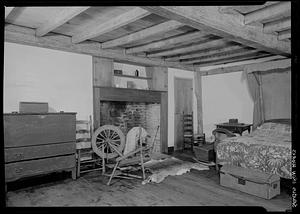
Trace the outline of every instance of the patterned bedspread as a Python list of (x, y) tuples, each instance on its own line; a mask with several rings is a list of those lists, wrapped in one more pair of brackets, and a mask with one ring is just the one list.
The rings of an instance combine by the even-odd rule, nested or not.
[(251, 133), (244, 136), (233, 137), (222, 140), (217, 146), (217, 156), (219, 164), (229, 164), (243, 167), (251, 169), (257, 169), (264, 172), (276, 174), (284, 178), (291, 178), (291, 125), (271, 123), (264, 123), (264, 124)]

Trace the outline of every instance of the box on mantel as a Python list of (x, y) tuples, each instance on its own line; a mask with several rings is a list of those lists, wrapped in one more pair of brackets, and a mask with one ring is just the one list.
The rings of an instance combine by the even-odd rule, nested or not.
[(265, 173), (257, 170), (248, 169), (246, 168), (229, 165), (223, 165), (220, 171), (220, 185), (234, 189), (253, 195), (266, 199), (270, 199), (280, 194), (280, 178), (278, 175)]

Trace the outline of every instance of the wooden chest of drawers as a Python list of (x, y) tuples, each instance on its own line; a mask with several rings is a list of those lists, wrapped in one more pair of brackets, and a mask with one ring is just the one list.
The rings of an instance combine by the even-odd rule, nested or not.
[(41, 174), (45, 174), (56, 171), (71, 171), (73, 180), (76, 178), (76, 159), (75, 155), (76, 151), (76, 113), (45, 113), (33, 114), (19, 113), (17, 114), (4, 114), (4, 138), (5, 160), (5, 181), (8, 182), (17, 180), (24, 177), (28, 177)]

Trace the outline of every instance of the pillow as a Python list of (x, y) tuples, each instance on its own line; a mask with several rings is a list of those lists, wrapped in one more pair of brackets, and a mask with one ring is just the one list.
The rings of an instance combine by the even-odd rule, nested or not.
[(281, 133), (291, 133), (291, 125), (285, 124), (276, 123), (270, 122), (268, 122), (263, 124), (260, 126), (256, 128), (259, 130), (266, 130), (275, 131)]

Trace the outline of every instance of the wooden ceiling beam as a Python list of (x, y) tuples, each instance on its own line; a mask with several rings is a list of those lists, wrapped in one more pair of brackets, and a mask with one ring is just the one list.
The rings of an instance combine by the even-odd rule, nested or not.
[(249, 5), (237, 6), (239, 5), (233, 6), (220, 6), (220, 11), (223, 13), (231, 13), (235, 14), (238, 13), (243, 14), (248, 13), (253, 11), (258, 10), (267, 6), (278, 3), (278, 1), (268, 1), (264, 4), (256, 5)]
[(264, 24), (263, 29), (264, 33), (270, 33), (286, 30), (291, 28), (291, 18), (287, 18), (287, 19), (277, 21)]
[(278, 40), (282, 40), (291, 38), (291, 30), (284, 30), (286, 31), (279, 32), (278, 35)]
[(9, 14), (13, 11), (14, 7), (5, 7), (5, 20)]
[(145, 29), (128, 35), (112, 40), (102, 43), (101, 47), (104, 49), (106, 48), (110, 48), (119, 46), (123, 45), (144, 39), (154, 35), (159, 34), (165, 33), (169, 31), (177, 29), (185, 25), (181, 23), (173, 20), (171, 20)]
[(209, 35), (209, 34), (202, 32), (196, 31), (198, 32), (194, 32), (186, 34), (179, 36), (177, 36), (170, 38), (162, 40), (148, 44), (126, 49), (126, 53), (130, 54), (133, 53), (137, 53), (142, 52), (149, 51), (166, 47), (170, 45), (178, 44), (182, 42), (190, 41), (191, 42), (196, 39), (199, 38)]
[(269, 67), (274, 66), (274, 64), (283, 65), (288, 64), (285, 62), (291, 59), (283, 59), (282, 57), (278, 56), (274, 56), (270, 57), (267, 57), (261, 58), (254, 60), (248, 60), (243, 62), (243, 64), (237, 65), (226, 66), (207, 70), (205, 70), (201, 67), (196, 69), (198, 70), (197, 72), (201, 73), (201, 76), (211, 75), (227, 73), (235, 72), (239, 72), (244, 70), (245, 68), (250, 67), (254, 67), (252, 66), (258, 67), (256, 66)]
[(232, 57), (221, 60), (217, 60), (201, 63), (194, 63), (194, 66), (199, 66), (201, 67), (215, 65), (229, 63), (231, 63), (246, 60), (259, 58), (269, 56), (271, 55), (268, 53), (253, 53), (255, 54), (251, 54), (240, 57)]
[(207, 49), (200, 51), (196, 53), (190, 54), (181, 55), (172, 57), (166, 57), (165, 60), (168, 61), (176, 61), (186, 59), (194, 58), (198, 57), (207, 56), (215, 54), (219, 54), (224, 52), (238, 50), (236, 51), (244, 49), (242, 46), (238, 45), (231, 45), (233, 46), (226, 47), (222, 46), (217, 49)]
[(118, 16), (107, 21), (103, 23), (102, 21), (93, 21), (82, 28), (80, 33), (75, 34), (72, 38), (72, 42), (75, 43), (79, 43), (86, 40), (94, 38), (124, 26), (136, 21), (150, 14), (148, 11), (138, 7), (136, 7), (124, 13), (123, 13)]
[(264, 51), (272, 53), (286, 56), (290, 56), (291, 52), (290, 42), (284, 41), (278, 41), (277, 37), (276, 35), (268, 34), (263, 33), (259, 27), (252, 26), (248, 26), (243, 24), (243, 18), (239, 16), (228, 14), (221, 13), (219, 10), (219, 7), (201, 6), (143, 6), (143, 8), (148, 10), (153, 13), (171, 19), (176, 20), (194, 28), (222, 37), (228, 40), (237, 42), (246, 46), (248, 46)]
[(255, 22), (259, 22), (263, 21), (267, 19), (271, 19), (279, 16), (291, 14), (291, 2), (287, 2), (289, 1), (285, 2), (281, 2), (277, 4), (274, 4), (270, 6), (254, 11), (245, 15), (244, 18), (244, 24), (250, 24)]
[(90, 7), (71, 7), (67, 9), (64, 9), (56, 16), (52, 18), (52, 19), (45, 23), (43, 25), (36, 29), (36, 36), (43, 36), (52, 31), (60, 26), (64, 24), (76, 16), (88, 9)]
[(148, 54), (147, 57), (154, 57), (163, 56), (174, 55), (178, 54), (191, 52), (196, 51), (203, 49), (213, 48), (214, 47), (227, 45), (230, 44), (226, 41), (225, 41), (222, 39), (212, 40), (206, 39), (200, 43), (195, 45), (195, 44), (185, 47), (179, 48), (175, 48), (170, 50), (162, 51), (156, 53)]
[(237, 56), (242, 57), (242, 56), (246, 56), (250, 54), (257, 53), (258, 51), (254, 49), (255, 50), (247, 50), (245, 49), (241, 51), (228, 52), (220, 55), (213, 55), (211, 56), (194, 59), (181, 61), (180, 62), (184, 64), (192, 64), (200, 62), (206, 62), (210, 61), (215, 60), (229, 59)]
[(95, 56), (113, 59), (117, 62), (127, 63), (142, 66), (158, 66), (169, 67), (186, 70), (194, 71), (193, 66), (188, 66), (181, 64), (177, 62), (168, 62), (158, 59), (151, 59), (124, 54), (124, 51), (114, 50), (104, 50), (100, 48), (100, 42), (87, 42), (79, 44), (75, 44), (71, 42), (71, 37), (62, 35), (52, 34), (46, 37), (37, 37), (35, 34), (35, 30), (28, 28), (9, 24), (5, 26), (5, 30), (4, 35), (5, 42), (9, 42), (26, 45), (40, 47), (57, 50)]

